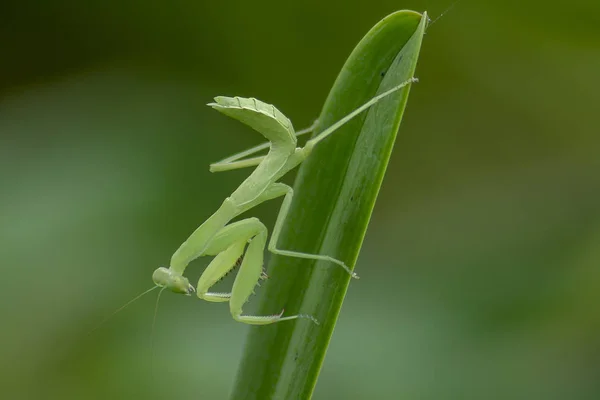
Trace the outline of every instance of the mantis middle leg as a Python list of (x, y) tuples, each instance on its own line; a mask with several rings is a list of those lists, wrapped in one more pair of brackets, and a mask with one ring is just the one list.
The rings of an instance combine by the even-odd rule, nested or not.
[(359, 279), (358, 275), (351, 270), (344, 262), (327, 255), (323, 255), (307, 253), (296, 251), (277, 249), (277, 242), (286, 218), (293, 199), (293, 189), (289, 186), (282, 183), (275, 183), (268, 189), (271, 195), (285, 196), (279, 213), (277, 217), (271, 238), (269, 242), (268, 249), (272, 253), (290, 257), (327, 261), (334, 263), (340, 266), (354, 278)]
[[(289, 186), (282, 183), (273, 183), (262, 195), (246, 207), (245, 211), (261, 203), (278, 197), (285, 196), (268, 246), (268, 250), (273, 253), (291, 257), (328, 261), (336, 264), (340, 266), (354, 278), (359, 279), (358, 275), (355, 273), (342, 261), (326, 255), (320, 255), (288, 250), (282, 250), (277, 248), (277, 242), (293, 199), (293, 189)], [(223, 171), (235, 169), (244, 167), (234, 162), (227, 164), (223, 164), (223, 169), (217, 171)]]

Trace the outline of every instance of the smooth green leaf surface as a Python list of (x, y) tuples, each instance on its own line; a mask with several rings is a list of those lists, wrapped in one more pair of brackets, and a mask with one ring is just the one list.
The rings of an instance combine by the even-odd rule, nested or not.
[[(295, 197), (279, 242), (279, 248), (332, 256), (344, 261), (351, 267), (355, 264), (394, 143), (409, 93), (409, 86), (380, 102), (322, 142), (301, 166), (294, 186)], [(231, 399), (306, 399), (311, 397), (350, 279), (348, 274), (332, 263), (273, 256), (267, 270), (270, 278), (261, 290), (258, 315), (276, 314), (284, 307), (288, 316), (297, 313), (313, 315), (321, 322), (318, 326), (305, 319), (251, 328)], [(374, 26), (355, 48), (342, 69), (327, 99), (319, 119), (318, 133), (376, 95), (413, 77), (428, 17), (412, 11), (399, 11), (388, 16)], [(357, 271), (359, 275), (369, 265), (363, 265)]]

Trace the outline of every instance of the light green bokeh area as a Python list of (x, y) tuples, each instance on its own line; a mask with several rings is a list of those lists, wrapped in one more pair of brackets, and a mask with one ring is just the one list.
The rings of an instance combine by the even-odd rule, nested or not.
[[(152, 346), (151, 331), (155, 294), (147, 296), (87, 336), (107, 314), (152, 285), (151, 274), (245, 177), (248, 171), (209, 174), (208, 164), (261, 141), (259, 135), (204, 106), (216, 95), (253, 96), (276, 105), (300, 128), (309, 125), (317, 114), (341, 66), (357, 42), (379, 19), (400, 8), (427, 10), (433, 19), (449, 6), (449, 1), (299, 2), (127, 2), (4, 2), (0, 8), (0, 261), (0, 386), (6, 399), (226, 399), (233, 383), (247, 328), (231, 319), (226, 305), (163, 293)], [(600, 388), (600, 2), (575, 0), (568, 3), (533, 1), (476, 2), (464, 0), (428, 29), (406, 113), (357, 266), (361, 279), (351, 284), (315, 393), (314, 399), (598, 399)], [(272, 227), (280, 202), (262, 204), (254, 213)], [(190, 266), (191, 281), (195, 283), (207, 259)]]

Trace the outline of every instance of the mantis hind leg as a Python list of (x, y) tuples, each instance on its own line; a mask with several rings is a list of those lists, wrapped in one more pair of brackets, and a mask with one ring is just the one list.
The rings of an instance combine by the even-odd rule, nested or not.
[[(258, 156), (250, 158), (244, 158), (253, 155), (270, 147), (270, 142), (266, 142), (241, 152), (237, 153), (222, 160), (211, 164), (209, 168), (211, 172), (221, 172), (244, 168), (256, 166), (262, 162), (265, 156)], [(296, 132), (295, 135), (298, 136), (304, 135), (312, 132), (316, 128), (318, 120), (316, 121), (309, 127)]]

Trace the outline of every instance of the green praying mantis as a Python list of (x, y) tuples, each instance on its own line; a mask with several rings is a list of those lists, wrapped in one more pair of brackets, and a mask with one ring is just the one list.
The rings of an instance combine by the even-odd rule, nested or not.
[[(248, 300), (260, 280), (267, 278), (262, 269), (265, 245), (271, 253), (291, 257), (328, 261), (341, 267), (353, 278), (359, 278), (344, 262), (327, 255), (314, 254), (278, 249), (277, 242), (295, 193), (291, 187), (276, 181), (309, 157), (314, 147), (352, 119), (389, 95), (417, 81), (415, 77), (404, 82), (376, 96), (305, 143), (305, 147), (297, 147), (297, 137), (313, 131), (316, 125), (296, 133), (290, 120), (274, 106), (252, 98), (230, 97), (216, 97), (215, 102), (207, 104), (220, 112), (244, 123), (263, 135), (269, 142), (257, 146), (210, 165), (210, 172), (220, 172), (256, 166), (255, 170), (241, 184), (204, 223), (197, 228), (172, 256), (169, 268), (161, 267), (155, 270), (152, 276), (155, 286), (188, 296), (195, 292), (200, 299), (212, 302), (229, 302), (230, 312), (234, 320), (248, 324), (261, 325), (301, 318), (307, 318), (318, 324), (312, 316), (302, 315), (283, 316), (284, 311), (276, 315), (260, 316), (243, 314), (243, 306)], [(260, 220), (253, 217), (230, 223), (236, 217), (262, 203), (283, 196), (284, 198), (267, 246), (268, 229)], [(195, 289), (183, 275), (188, 264), (200, 256), (215, 256), (201, 276)], [(238, 264), (240, 259), (241, 263), (230, 293), (208, 291)], [(266, 148), (270, 149), (266, 155), (247, 158)]]

